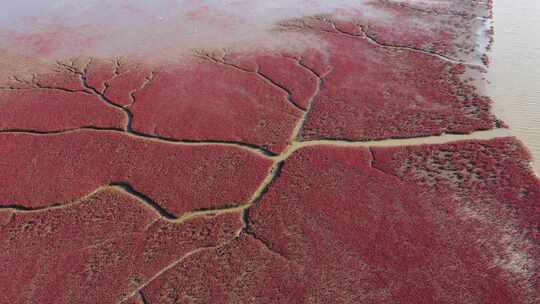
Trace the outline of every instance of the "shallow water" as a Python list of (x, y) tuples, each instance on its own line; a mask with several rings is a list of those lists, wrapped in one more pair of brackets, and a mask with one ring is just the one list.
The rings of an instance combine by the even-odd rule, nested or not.
[(514, 134), (523, 140), (532, 153), (535, 160), (533, 165), (537, 173), (540, 173), (540, 39), (540, 3), (536, 0), (495, 0), (494, 10), (495, 28), (495, 44), (491, 55), (492, 63), (490, 70), (488, 91), (495, 101), (494, 112), (509, 125)]

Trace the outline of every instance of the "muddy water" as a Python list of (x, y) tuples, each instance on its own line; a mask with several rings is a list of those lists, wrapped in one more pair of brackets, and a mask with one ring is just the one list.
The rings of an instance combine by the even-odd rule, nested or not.
[(535, 158), (533, 165), (537, 173), (540, 173), (540, 38), (540, 3), (536, 0), (495, 0), (494, 12), (495, 24), (495, 42), (493, 51), (491, 55), (492, 61), (490, 72), (488, 91), (495, 101), (495, 113), (509, 124), (512, 132), (525, 142)]

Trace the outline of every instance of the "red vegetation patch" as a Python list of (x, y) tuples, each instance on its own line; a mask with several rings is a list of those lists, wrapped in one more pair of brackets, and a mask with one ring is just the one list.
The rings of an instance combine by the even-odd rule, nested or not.
[(134, 296), (128, 299), (121, 303), (124, 304), (145, 304), (145, 303), (140, 293), (139, 293)]
[(140, 65), (131, 63), (127, 64), (118, 65), (115, 70), (115, 75), (109, 80), (104, 83), (106, 87), (103, 91), (104, 95), (114, 103), (121, 106), (128, 107), (132, 105), (135, 101), (133, 94), (147, 83), (152, 78), (152, 73)]
[[(429, 19), (454, 17), (423, 12), (412, 8), (386, 3), (374, 6), (387, 13), (397, 14), (405, 24), (396, 32), (396, 25), (379, 26), (368, 16), (358, 15), (353, 21), (337, 20), (320, 17), (289, 21), (281, 24), (284, 30), (304, 31), (310, 34), (316, 33), (325, 45), (319, 50), (309, 49), (299, 54), (279, 54), (267, 52), (223, 54), (220, 58), (203, 54), (199, 57), (183, 57), (182, 61), (157, 68), (120, 59), (110, 61), (93, 60), (82, 68), (63, 66), (72, 73), (61, 72), (38, 75), (37, 84), (68, 90), (84, 90), (94, 95), (102, 104), (102, 108), (95, 103), (88, 116), (80, 114), (81, 109), (65, 110), (45, 128), (43, 118), (33, 121), (39, 131), (55, 130), (83, 126), (112, 127), (107, 116), (102, 117), (94, 112), (112, 110), (115, 105), (124, 108), (131, 119), (124, 127), (133, 131), (153, 136), (180, 140), (232, 142), (254, 145), (279, 153), (290, 143), (293, 132), (307, 109), (312, 108), (303, 126), (300, 137), (307, 140), (330, 138), (352, 140), (370, 140), (424, 136), (446, 133), (466, 133), (498, 127), (500, 123), (489, 113), (490, 99), (480, 95), (472, 79), (468, 75), (472, 68), (446, 60), (438, 55), (451, 47), (435, 47), (433, 41), (454, 46), (460, 42), (456, 38), (465, 36), (467, 41), (476, 40), (464, 34), (473, 30), (468, 25), (456, 33), (424, 34), (414, 28), (426, 23), (436, 28), (447, 23)], [(10, 116), (9, 128), (26, 128), (20, 114)], [(473, 16), (458, 15), (457, 19), (476, 20)], [(52, 102), (50, 107), (59, 108), (58, 102)], [(70, 102), (69, 107), (75, 108), (79, 106)], [(409, 45), (394, 39), (409, 41)], [(21, 103), (20, 107), (24, 107), (32, 103)], [(76, 118), (63, 116), (73, 113)]]
[(71, 91), (84, 91), (80, 76), (74, 73), (67, 71), (63, 68), (57, 66), (55, 71), (48, 73), (40, 74), (36, 75), (34, 81), (37, 86), (49, 88)]
[[(134, 100), (133, 94), (151, 80), (152, 75), (152, 71), (148, 68), (141, 64), (119, 58), (113, 60), (97, 59), (92, 59), (85, 63), (76, 62), (59, 66), (64, 69), (57, 75), (64, 75), (63, 77), (67, 79), (77, 79), (79, 87), (79, 89), (84, 89), (90, 93), (94, 93), (99, 96), (101, 94), (111, 103), (123, 107), (128, 108), (133, 104)], [(38, 75), (41, 84), (54, 82), (56, 88), (70, 89), (70, 84), (65, 81), (63, 83), (55, 79), (55, 74)]]
[(22, 89), (0, 89), (0, 129), (29, 129), (37, 131), (55, 131), (90, 126), (104, 128), (122, 128), (126, 118), (123, 112), (107, 105), (95, 95), (81, 91), (73, 92), (50, 88), (26, 88)]
[[(434, 135), (445, 133), (467, 133), (496, 127), (498, 122), (489, 112), (490, 99), (480, 95), (470, 79), (464, 79), (468, 70), (464, 65), (454, 64), (430, 54), (408, 50), (385, 47), (371, 41), (364, 36), (346, 32), (343, 21), (340, 30), (325, 30), (317, 33), (328, 45), (328, 60), (332, 70), (324, 79), (322, 89), (315, 99), (301, 134), (304, 139), (333, 138), (351, 140), (373, 140), (387, 138), (401, 138)], [(318, 26), (321, 20), (307, 20), (302, 26), (306, 28)], [(319, 31), (315, 28), (307, 31)]]
[[(540, 181), (529, 168), (530, 155), (516, 138), (502, 138), (485, 142), (479, 141), (470, 141), (436, 146), (391, 148), (374, 150), (376, 158), (374, 165), (384, 171), (397, 176), (405, 182), (420, 186), (424, 192), (437, 198), (437, 202), (450, 201), (457, 213), (466, 220), (468, 233), (476, 235), (480, 239), (497, 243), (503, 252), (497, 259), (497, 265), (511, 273), (516, 281), (532, 291), (540, 289), (540, 275), (535, 264), (540, 258), (540, 250), (537, 246), (540, 242)], [(440, 203), (437, 207), (445, 213), (448, 207)]]
[[(371, 37), (383, 44), (408, 47), (428, 51), (457, 60), (479, 63), (480, 56), (486, 51), (481, 41), (486, 38), (487, 21), (481, 18), (477, 18), (477, 14), (490, 16), (490, 10), (485, 4), (478, 1), (471, 1), (467, 4), (455, 2), (445, 6), (442, 2), (438, 8), (436, 4), (423, 5), (418, 2), (411, 4), (391, 0), (372, 3), (372, 10), (366, 16), (360, 18), (366, 33)], [(371, 17), (369, 14), (374, 12), (376, 17)]]
[(500, 138), (487, 141), (465, 141), (457, 143), (431, 146), (415, 146), (384, 148), (374, 148), (375, 160), (373, 165), (384, 171), (397, 176), (404, 181), (419, 185), (428, 192), (435, 193), (440, 196), (456, 196), (461, 200), (467, 200), (471, 204), (491, 208), (496, 212), (502, 212), (497, 218), (505, 218), (512, 213), (514, 218), (523, 222), (520, 228), (530, 232), (538, 232), (540, 228), (540, 199), (540, 182), (531, 170), (529, 165), (530, 157), (528, 153), (519, 141), (514, 138)]
[[(293, 131), (318, 87), (319, 81), (313, 72), (292, 58), (279, 54), (264, 54), (257, 55), (242, 54), (237, 58), (230, 54), (221, 61), (206, 55), (186, 57), (181, 62), (155, 67), (120, 59), (112, 60), (94, 59), (86, 63), (60, 64), (58, 72), (37, 75), (38, 81), (18, 82), (10, 83), (11, 88), (43, 86), (60, 91), (79, 91), (93, 95), (105, 106), (120, 111), (123, 107), (131, 118), (129, 123), (122, 123), (131, 131), (157, 137), (181, 140), (225, 142), (236, 142), (260, 147), (276, 153), (281, 151), (289, 144)], [(91, 124), (74, 126), (104, 126)], [(53, 108), (55, 104), (42, 103)], [(63, 129), (55, 126), (54, 130)]]
[(226, 214), (213, 217), (195, 219), (182, 223), (169, 222), (159, 218), (156, 213), (132, 196), (114, 189), (107, 189), (88, 197), (73, 205), (41, 211), (19, 213), (3, 228), (0, 237), (0, 303), (117, 303), (151, 280), (162, 269), (180, 261), (185, 255), (194, 253), (201, 248), (209, 248), (223, 244), (233, 238), (242, 225), (241, 214)]
[(161, 275), (142, 290), (148, 303), (172, 304), (177, 303), (255, 303), (302, 303), (303, 295), (302, 278), (295, 273), (290, 271), (293, 265), (278, 255), (268, 251), (261, 242), (246, 234), (241, 234), (239, 238), (220, 248), (200, 252), (191, 256)]
[(13, 45), (24, 46), (23, 50), (33, 55), (45, 58), (52, 55), (53, 56), (60, 52), (62, 52), (68, 41), (82, 49), (88, 49), (94, 46), (95, 42), (103, 38), (102, 35), (88, 35), (86, 29), (82, 25), (74, 27), (62, 24), (53, 24), (43, 27), (43, 23), (39, 22), (33, 25), (33, 31), (15, 31), (3, 30), (4, 41)]
[(119, 60), (112, 61), (114, 60), (93, 59), (86, 67), (85, 71), (86, 79), (86, 83), (91, 87), (95, 89), (99, 92), (103, 92), (107, 87), (107, 81), (115, 77), (119, 73), (118, 68)]
[[(459, 197), (459, 191), (449, 190), (456, 198), (429, 192), (432, 186), (403, 181), (399, 177), (371, 166), (372, 157), (369, 150), (361, 148), (313, 147), (301, 150), (292, 155), (268, 191), (254, 209), (250, 210), (247, 232), (239, 241), (221, 249), (206, 252), (177, 265), (143, 290), (152, 303), (172, 303), (190, 298), (192, 303), (206, 303), (249, 302), (256, 299), (263, 303), (361, 303), (524, 303), (538, 297), (534, 284), (534, 262), (527, 256), (539, 246), (520, 240), (521, 227), (515, 232), (494, 228), (491, 222), (465, 216), (465, 199)], [(443, 145), (416, 148), (420, 153), (446, 149)], [(475, 170), (485, 172), (482, 161), (471, 154), (470, 161), (479, 163)], [(514, 219), (508, 216), (497, 217), (500, 223), (510, 224)], [(498, 150), (496, 141), (476, 143)], [(484, 189), (474, 188), (475, 195), (481, 196)], [(379, 149), (376, 154), (386, 153), (393, 150)], [(508, 248), (508, 238), (516, 247)], [(524, 270), (514, 268), (524, 262)], [(395, 164), (400, 164), (401, 158), (395, 158)], [(488, 213), (486, 217), (500, 215)], [(510, 187), (508, 191), (519, 191)]]
[(312, 72), (301, 65), (296, 58), (288, 57), (283, 54), (269, 54), (262, 53), (260, 54), (225, 54), (221, 60), (225, 63), (239, 67), (242, 69), (257, 73), (275, 85), (282, 88), (289, 96), (289, 100), (298, 107), (305, 111), (309, 107), (310, 98), (316, 93), (318, 82), (317, 78)]
[(8, 224), (12, 217), (13, 213), (11, 210), (3, 210), (1, 211), (0, 212), (0, 226), (4, 226), (4, 225)]
[[(481, 58), (487, 63), (477, 31), (491, 13), (491, 1), (415, 1), (387, 0), (370, 3), (372, 11), (342, 21), (323, 16), (283, 22), (279, 30), (316, 34), (322, 47), (295, 53), (225, 53), (220, 56), (202, 51), (166, 66), (154, 66), (118, 59), (58, 63), (55, 71), (24, 79), (14, 78), (0, 90), (0, 212), (0, 303), (121, 303), (126, 304), (187, 303), (536, 303), (540, 298), (540, 277), (536, 263), (540, 258), (540, 182), (529, 169), (529, 156), (517, 140), (508, 138), (437, 145), (367, 149), (316, 145), (297, 150), (270, 172), (274, 160), (257, 151), (283, 152), (294, 140), (338, 139), (359, 141), (471, 132), (501, 127), (489, 111), (491, 101), (480, 93), (469, 75), (483, 71), (457, 62)], [(187, 212), (231, 207), (247, 203), (262, 185), (269, 186), (246, 214), (215, 211), (220, 215), (195, 216), (185, 221), (171, 220)], [(40, 42), (36, 44), (43, 54), (54, 51)], [(33, 43), (35, 36), (18, 38)]]
[(290, 136), (301, 113), (287, 101), (287, 94), (281, 89), (269, 83), (255, 73), (247, 72), (227, 65), (200, 59), (194, 60), (191, 64), (157, 71), (152, 82), (134, 95), (136, 101), (131, 109), (134, 116), (133, 127), (136, 131), (168, 138), (200, 140), (232, 141), (254, 144), (278, 152), (285, 148), (289, 142)]
[(58, 135), (0, 134), (0, 171), (4, 173), (0, 183), (0, 205), (19, 205), (31, 208), (45, 207), (54, 204), (63, 204), (89, 193), (102, 185), (128, 183), (136, 191), (140, 191), (168, 211), (178, 215), (195, 209), (221, 207), (245, 203), (254, 192), (265, 177), (272, 162), (242, 148), (214, 145), (180, 145), (146, 140), (118, 132), (88, 131), (79, 131)]

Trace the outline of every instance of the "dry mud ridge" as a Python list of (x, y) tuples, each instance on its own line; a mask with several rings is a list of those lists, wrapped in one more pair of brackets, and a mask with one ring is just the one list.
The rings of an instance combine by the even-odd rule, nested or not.
[(348, 19), (330, 15), (283, 20), (275, 31), (317, 36), (325, 45), (325, 49), (311, 48), (297, 52), (259, 52), (195, 51), (176, 65), (151, 66), (126, 58), (89, 58), (61, 61), (48, 72), (9, 78), (0, 91), (0, 303), (129, 303), (136, 304), (201, 303), (540, 303), (538, 262), (540, 257), (540, 182), (529, 167), (529, 153), (515, 137), (503, 136), (506, 126), (490, 113), (490, 99), (481, 94), (475, 74), (481, 78), (490, 62), (485, 55), (490, 42), (478, 43), (478, 28), (491, 19), (491, 3), (478, 1), (425, 1), (383, 0), (371, 3), (370, 9), (384, 11), (391, 18), (378, 20), (360, 11)]

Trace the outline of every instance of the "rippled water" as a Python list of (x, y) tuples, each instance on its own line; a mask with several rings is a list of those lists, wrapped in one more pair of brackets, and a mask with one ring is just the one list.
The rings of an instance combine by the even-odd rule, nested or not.
[(540, 3), (536, 0), (495, 0), (495, 26), (496, 30), (490, 75), (490, 83), (488, 91), (495, 101), (495, 113), (507, 122), (512, 130), (530, 149), (535, 159), (534, 165), (536, 172), (540, 174), (540, 38)]

